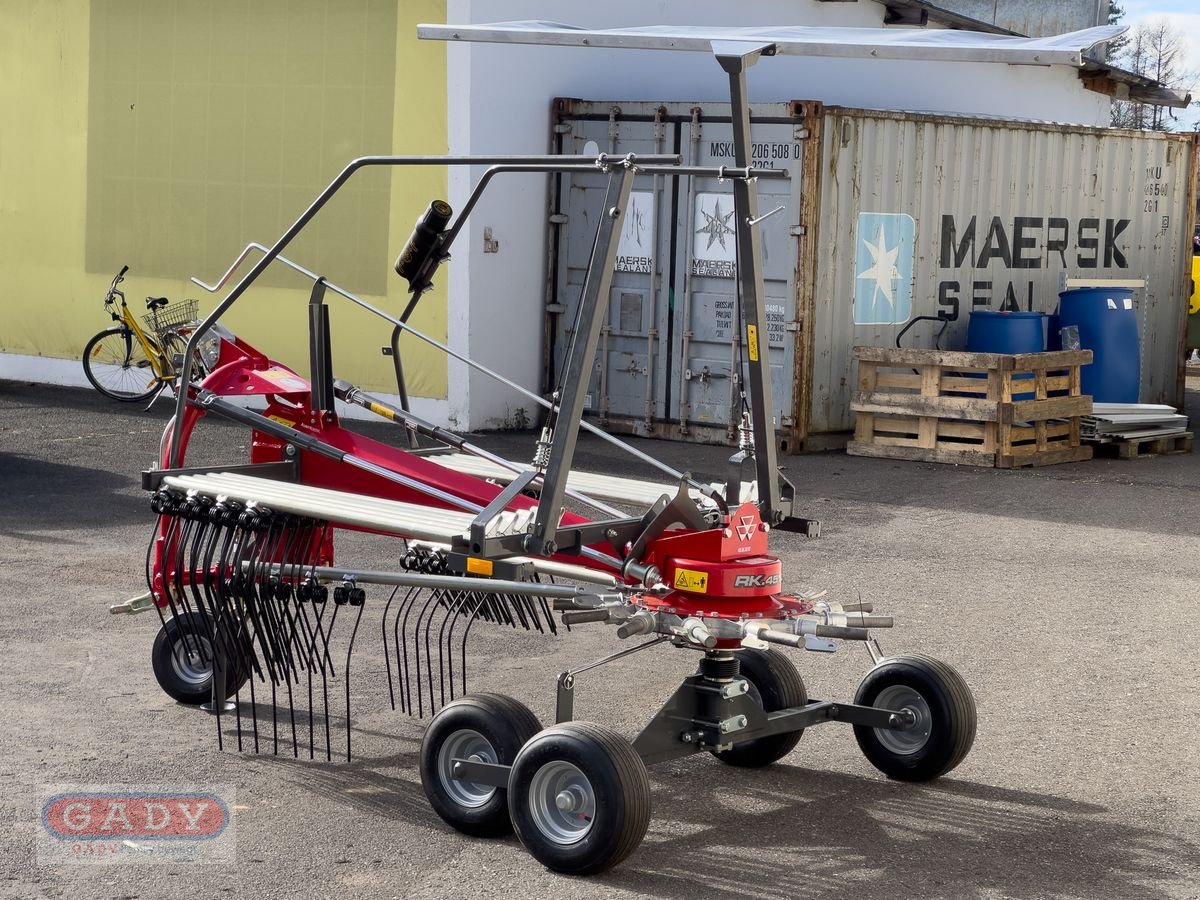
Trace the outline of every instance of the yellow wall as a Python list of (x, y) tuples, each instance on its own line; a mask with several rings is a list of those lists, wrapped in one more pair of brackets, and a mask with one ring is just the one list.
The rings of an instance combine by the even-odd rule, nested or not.
[[(415, 40), (416, 22), (445, 20), (445, 0), (395, 0), (395, 58), (374, 52), (395, 70), (390, 135), (376, 127), (381, 91), (370, 80), (353, 51), (357, 35), (373, 36), (364, 46), (379, 48), (371, 21), (392, 21), (391, 0), (330, 4), (320, 0), (158, 0), (43, 0), (0, 4), (0, 262), (6, 294), (0, 316), (0, 352), (78, 359), (87, 338), (107, 324), (100, 302), (113, 273), (126, 262), (131, 267), (123, 288), (140, 313), (144, 296), (198, 297), (204, 313), (220, 300), (187, 282), (192, 274), (212, 282), (251, 239), (269, 245), (352, 157), (370, 154), (442, 154), (446, 149), (444, 45)], [(389, 267), (419, 212), (446, 193), (445, 170), (425, 167), (359, 173), (287, 254), (392, 313), (399, 313), (407, 298), (405, 286)], [(250, 290), (223, 321), (269, 355), (304, 370), (307, 283), (281, 272)], [(335, 296), (331, 300), (336, 374), (370, 389), (394, 390), (391, 362), (380, 354), (391, 328)], [(425, 397), (446, 397), (445, 356), (410, 337), (402, 342), (410, 393)], [(443, 340), (446, 328), (444, 273), (411, 320), (416, 327)], [(226, 115), (232, 103), (244, 113)]]

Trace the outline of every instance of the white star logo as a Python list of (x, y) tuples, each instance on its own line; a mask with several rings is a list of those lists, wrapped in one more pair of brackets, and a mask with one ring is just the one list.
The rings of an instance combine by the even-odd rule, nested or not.
[(725, 235), (731, 235), (735, 233), (734, 229), (729, 226), (729, 219), (733, 216), (734, 212), (723, 214), (720, 208), (720, 200), (714, 206), (713, 213), (700, 209), (701, 214), (707, 223), (696, 230), (696, 234), (708, 234), (707, 249), (711, 249), (714, 243), (719, 243), (722, 249), (726, 249)]
[(753, 517), (740, 517), (740, 523), (735, 527), (739, 538), (744, 542), (749, 541), (756, 531), (757, 525)]
[(887, 247), (882, 224), (878, 230), (877, 244), (872, 244), (864, 239), (864, 245), (872, 256), (873, 264), (864, 271), (858, 274), (857, 279), (872, 279), (875, 283), (872, 293), (872, 306), (876, 305), (876, 294), (881, 291), (889, 306), (893, 305), (892, 283), (899, 276), (895, 265), (900, 249), (899, 245), (893, 248)]

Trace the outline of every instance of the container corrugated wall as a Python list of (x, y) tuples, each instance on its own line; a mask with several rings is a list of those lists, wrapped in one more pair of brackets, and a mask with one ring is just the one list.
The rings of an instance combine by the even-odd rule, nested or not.
[[(970, 310), (979, 308), (1054, 311), (1063, 275), (1099, 279), (1145, 278), (1146, 288), (1136, 292), (1143, 345), (1142, 400), (1178, 403), (1180, 347), (1192, 216), (1189, 202), (1196, 165), (1192, 137), (832, 108), (821, 116), (820, 214), (811, 226), (818, 230), (812, 306), (809, 436), (851, 429), (852, 346), (892, 346), (903, 326), (919, 315), (948, 318), (941, 346), (962, 349)], [(931, 347), (941, 322), (920, 322), (905, 335), (904, 346)]]

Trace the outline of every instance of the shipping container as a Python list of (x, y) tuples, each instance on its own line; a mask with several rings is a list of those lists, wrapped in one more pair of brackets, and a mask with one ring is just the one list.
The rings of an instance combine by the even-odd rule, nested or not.
[[(1190, 287), (1191, 242), (1196, 196), (1195, 136), (1115, 131), (1062, 125), (843, 108), (799, 101), (752, 107), (753, 164), (787, 170), (789, 178), (758, 182), (775, 408), (780, 447), (785, 453), (836, 445), (852, 427), (852, 346), (894, 346), (902, 330), (904, 346), (962, 349), (972, 309), (1054, 310), (1062, 278), (1146, 279), (1136, 295), (1142, 342), (1142, 401), (1181, 404), (1184, 324)], [(587, 413), (611, 430), (708, 442), (732, 441), (742, 405), (731, 188), (717, 178), (642, 176), (637, 180), (621, 236), (609, 307), (591, 379)], [(687, 163), (714, 166), (733, 163), (728, 106), (721, 104), (558, 101), (554, 105), (553, 147), (560, 153), (678, 152)], [(545, 368), (547, 391), (551, 390), (568, 344), (603, 190), (603, 176), (556, 175), (552, 183)]]

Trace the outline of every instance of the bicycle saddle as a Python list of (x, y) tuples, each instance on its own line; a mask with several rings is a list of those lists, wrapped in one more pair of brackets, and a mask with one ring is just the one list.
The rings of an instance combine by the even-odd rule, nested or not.
[(153, 310), (165, 305), (170, 301), (165, 297), (146, 297), (146, 304), (148, 309)]

